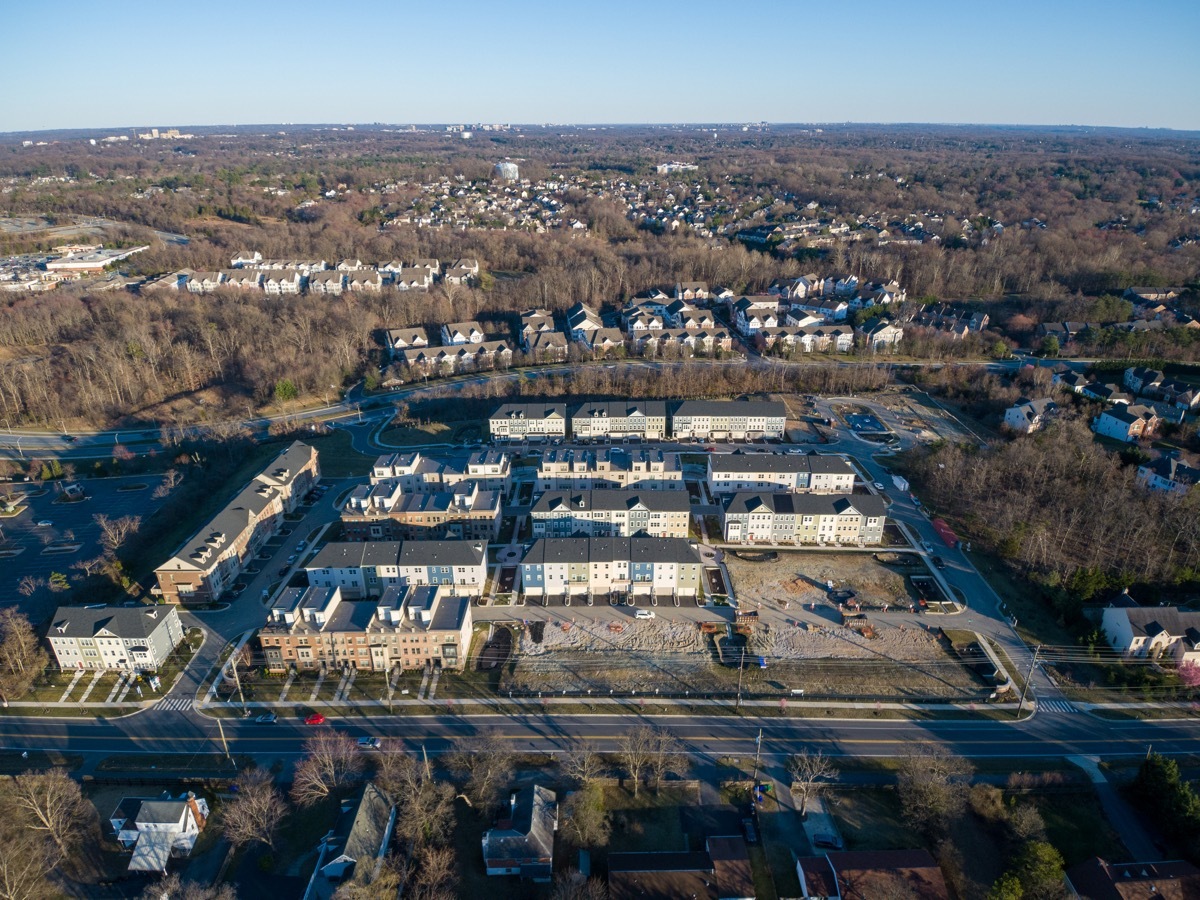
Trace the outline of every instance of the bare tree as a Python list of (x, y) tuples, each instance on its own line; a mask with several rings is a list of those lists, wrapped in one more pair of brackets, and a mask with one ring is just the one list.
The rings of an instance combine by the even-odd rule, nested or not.
[(362, 754), (353, 738), (325, 727), (304, 743), (305, 756), (297, 765), (290, 796), (298, 805), (307, 806), (318, 802), (352, 780), (363, 770)]
[(18, 584), (18, 592), (26, 597), (30, 597), (41, 587), (45, 584), (44, 579), (38, 578), (29, 574), (25, 574), (20, 580)]
[(453, 828), (453, 807), (455, 791), (452, 785), (435, 779), (427, 768), (413, 756), (400, 749), (391, 747), (390, 742), (384, 744), (376, 758), (375, 782), (397, 806), (396, 834), (411, 845), (435, 844), (440, 845), (447, 842)]
[(0, 854), (0, 900), (40, 900), (50, 894), (47, 876), (57, 868), (62, 858), (55, 845), (42, 835), (23, 827), (18, 817), (3, 816), (0, 820), (0, 846), (3, 850)]
[(949, 750), (939, 745), (926, 745), (912, 756), (902, 759), (898, 777), (898, 788), (905, 816), (914, 826), (930, 831), (941, 831), (964, 810), (968, 798), (973, 768), (966, 759), (951, 754)]
[(172, 468), (165, 471), (162, 481), (155, 490), (153, 494), (154, 498), (163, 498), (169, 495), (174, 488), (182, 481), (182, 475), (176, 468)]
[(405, 884), (405, 895), (413, 900), (455, 900), (458, 878), (457, 874), (458, 870), (453, 849), (425, 846), (415, 854), (409, 880)]
[(467, 773), (465, 795), (472, 806), (484, 816), (490, 815), (499, 805), (503, 790), (511, 780), (515, 762), (513, 751), (499, 734), (493, 730), (468, 738), (464, 737), (455, 740), (447, 761), (451, 768)]
[(141, 900), (237, 900), (236, 891), (232, 885), (225, 883), (210, 886), (191, 881), (183, 881), (177, 873), (171, 873), (146, 888), (141, 896)]
[(578, 785), (586, 785), (596, 780), (600, 775), (604, 767), (603, 761), (600, 755), (583, 741), (575, 741), (564, 752), (560, 762), (564, 774), (573, 782)]
[(141, 516), (124, 516), (117, 519), (112, 519), (104, 514), (95, 514), (93, 519), (102, 531), (100, 541), (103, 547), (114, 553), (134, 534), (140, 529)]
[(106, 554), (102, 554), (88, 559), (79, 560), (72, 564), (72, 568), (81, 572), (84, 576), (89, 578), (101, 572), (108, 564), (108, 558)]
[(556, 876), (552, 892), (550, 896), (551, 900), (607, 900), (608, 896), (607, 886), (599, 878), (586, 878), (576, 869), (572, 868)]
[(586, 783), (579, 789), (570, 793), (563, 805), (560, 819), (564, 836), (577, 847), (595, 848), (607, 846), (612, 829), (607, 814), (603, 788), (595, 781)]
[(273, 850), (276, 830), (287, 809), (285, 802), (273, 783), (271, 775), (263, 770), (255, 769), (242, 773), (236, 781), (236, 796), (225, 805), (222, 812), (222, 823), (225, 836), (235, 848), (260, 842)]
[(40, 646), (37, 636), (27, 618), (11, 606), (0, 611), (0, 700), (6, 708), (10, 700), (25, 693), (45, 668), (49, 657)]
[(687, 772), (690, 764), (682, 744), (671, 732), (664, 728), (652, 728), (649, 742), (650, 752), (648, 770), (654, 781), (656, 794), (660, 789), (667, 775), (681, 776)]
[(831, 790), (833, 781), (838, 777), (839, 771), (819, 749), (816, 753), (805, 751), (792, 757), (788, 770), (791, 777), (791, 792), (800, 798), (800, 813), (802, 817), (806, 815), (808, 803), (820, 799)]
[(621, 737), (618, 746), (618, 754), (633, 784), (634, 797), (638, 795), (641, 782), (648, 771), (655, 751), (654, 729), (647, 725), (639, 725)]
[(43, 832), (54, 844), (62, 856), (66, 857), (95, 817), (94, 809), (84, 798), (78, 784), (62, 769), (55, 768), (40, 772), (29, 771), (11, 778), (7, 790), (12, 799), (13, 806), (22, 814), (27, 828), (36, 832)]

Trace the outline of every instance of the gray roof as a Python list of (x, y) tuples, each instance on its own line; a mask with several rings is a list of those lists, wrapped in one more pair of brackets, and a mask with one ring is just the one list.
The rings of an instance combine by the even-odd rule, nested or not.
[(426, 565), (449, 566), (477, 566), (485, 560), (487, 546), (485, 542), (448, 540), (428, 541), (411, 540), (403, 543), (400, 552), (400, 566), (422, 566)]
[(549, 859), (553, 856), (554, 834), (557, 823), (557, 798), (554, 792), (539, 785), (530, 785), (516, 792), (512, 805), (510, 819), (498, 822), (496, 826), (485, 833), (483, 850), (485, 860), (492, 863), (511, 860), (519, 865), (522, 861)]
[(1200, 628), (1200, 613), (1181, 610), (1176, 607), (1140, 607), (1125, 609), (1134, 635), (1152, 637), (1163, 632), (1175, 637), (1185, 637), (1190, 629)]
[(727, 503), (725, 509), (727, 515), (739, 515), (767, 510), (776, 515), (809, 515), (813, 516), (840, 515), (856, 512), (870, 518), (878, 518), (886, 515), (886, 506), (882, 498), (873, 494), (846, 495), (842, 494), (799, 494), (776, 492), (741, 492), (734, 495)]
[(104, 629), (121, 638), (148, 638), (167, 618), (174, 611), (172, 607), (154, 606), (139, 606), (130, 608), (110, 606), (100, 607), (63, 607), (56, 609), (48, 636), (58, 636), (91, 638)]
[(547, 513), (565, 508), (581, 511), (613, 511), (630, 509), (639, 504), (652, 511), (669, 512), (690, 512), (690, 500), (686, 493), (681, 491), (589, 490), (561, 490), (544, 492), (530, 509), (535, 513)]
[(1151, 462), (1144, 464), (1143, 468), (1164, 479), (1183, 485), (1192, 485), (1200, 483), (1200, 469), (1185, 464), (1173, 457), (1165, 456)]
[(638, 536), (626, 538), (603, 538), (587, 537), (545, 538), (535, 541), (522, 560), (522, 564), (573, 563), (625, 560), (643, 563), (661, 563), (700, 564), (700, 558), (697, 550), (687, 539)]
[(785, 403), (773, 401), (726, 401), (696, 400), (682, 402), (674, 411), (674, 416), (742, 416), (786, 418), (787, 412)]
[(490, 419), (516, 418), (541, 419), (555, 417), (565, 420), (567, 415), (566, 404), (562, 403), (535, 402), (527, 403), (507, 403), (502, 405), (491, 414)]
[(572, 408), (570, 414), (571, 418), (588, 418), (593, 417), (626, 418), (640, 414), (648, 418), (654, 417), (666, 419), (666, 403), (662, 401), (628, 400), (630, 401), (601, 401), (581, 404)]
[(304, 568), (308, 569), (343, 568), (358, 568), (366, 566), (396, 565), (400, 557), (402, 541), (370, 541), (368, 542), (333, 542), (325, 545), (321, 550)]
[(838, 456), (814, 454), (797, 455), (773, 453), (728, 453), (726, 454), (710, 454), (710, 467), (713, 472), (724, 472), (743, 474), (763, 472), (780, 473), (853, 474), (853, 469), (846, 460)]
[[(384, 793), (371, 782), (366, 782), (356, 800), (355, 806), (342, 817), (329, 844), (328, 860), (344, 855), (356, 861), (369, 861), (379, 855), (382, 849), (393, 806)], [(346, 873), (346, 877), (353, 873)]]

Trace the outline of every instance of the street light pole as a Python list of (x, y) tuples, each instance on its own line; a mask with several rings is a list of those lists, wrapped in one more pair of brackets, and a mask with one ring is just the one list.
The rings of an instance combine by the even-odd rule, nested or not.
[(740, 710), (740, 706), (742, 697), (742, 679), (744, 668), (745, 652), (745, 648), (743, 645), (739, 659), (739, 673), (737, 695), (735, 707), (735, 711)]
[(757, 785), (757, 774), (759, 770), (762, 739), (763, 733), (762, 728), (760, 728), (756, 740), (756, 750), (754, 768), (752, 779), (752, 784)]
[(1023, 711), (1026, 696), (1040, 652), (1042, 646), (1038, 645), (1034, 650), (1029, 669), (1024, 685), (1023, 685), (1016, 717), (1019, 718)]

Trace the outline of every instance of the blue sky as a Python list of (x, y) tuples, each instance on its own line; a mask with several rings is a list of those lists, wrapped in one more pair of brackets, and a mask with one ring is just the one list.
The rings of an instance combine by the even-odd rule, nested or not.
[(895, 122), (1063, 124), (1200, 128), (1199, 0), (935, 2), (889, 0), (723, 0), (616, 0), (587, 4), (572, 0), (466, 0), (443, 4), (402, 0), (331, 3), (312, 0), (111, 0), (107, 2), (0, 0), (0, 33), (6, 34), (0, 65), (0, 131), (192, 124), (343, 122)]

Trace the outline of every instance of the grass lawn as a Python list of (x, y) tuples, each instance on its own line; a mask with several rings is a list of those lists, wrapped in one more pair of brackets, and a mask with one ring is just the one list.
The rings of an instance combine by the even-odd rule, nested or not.
[(381, 443), (400, 446), (418, 446), (439, 443), (462, 443), (480, 439), (488, 433), (487, 424), (483, 419), (469, 419), (455, 421), (449, 424), (439, 421), (435, 421), (416, 426), (408, 425), (389, 428), (380, 435)]
[(350, 434), (343, 430), (336, 430), (326, 435), (315, 435), (304, 437), (305, 442), (315, 447), (319, 453), (319, 463), (323, 479), (336, 479), (367, 476), (370, 472), (376, 457), (364, 455), (353, 449)]
[[(65, 672), (54, 670), (48, 672), (37, 680), (30, 690), (18, 699), (25, 701), (39, 700), (57, 702), (74, 677), (74, 671)], [(89, 672), (84, 675), (77, 684), (73, 692), (77, 698), (93, 675)]]
[(774, 886), (781, 897), (799, 897), (801, 889), (795, 868), (795, 857), (812, 853), (798, 816), (793, 810), (774, 810), (759, 813), (759, 827), (763, 850), (774, 881)]
[(835, 802), (828, 806), (845, 841), (847, 850), (886, 850), (911, 848), (914, 843), (913, 829), (903, 821), (901, 799), (893, 788), (878, 789), (838, 790), (833, 795)]
[(1117, 833), (1107, 819), (1098, 798), (1090, 786), (1077, 792), (1035, 795), (1033, 799), (1046, 824), (1048, 838), (1062, 854), (1068, 867), (1077, 864), (1097, 855), (1106, 860), (1129, 859), (1128, 854)]
[(23, 751), (13, 750), (9, 751), (0, 751), (0, 774), (18, 774), (33, 769), (65, 768), (69, 771), (77, 769), (82, 765), (83, 759), (81, 755), (63, 753), (58, 751), (30, 750), (23, 756)]
[(681, 791), (666, 786), (660, 794), (643, 787), (635, 798), (631, 789), (616, 785), (605, 788), (605, 803), (610, 812), (613, 829), (608, 852), (679, 851), (688, 849), (687, 837), (684, 832), (680, 816), (681, 807), (694, 802), (694, 795), (681, 796)]

